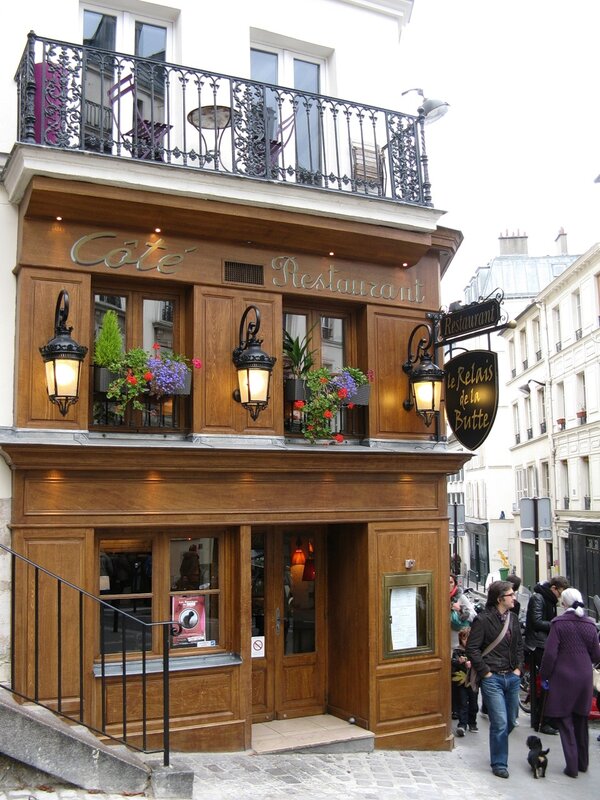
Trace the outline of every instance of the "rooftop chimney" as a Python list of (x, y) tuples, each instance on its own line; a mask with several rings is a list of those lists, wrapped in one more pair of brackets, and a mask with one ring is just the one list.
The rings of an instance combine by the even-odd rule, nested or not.
[(555, 240), (557, 247), (557, 254), (562, 255), (568, 255), (567, 240), (567, 235), (562, 227), (561, 227)]
[(516, 234), (513, 232), (510, 236), (507, 229), (504, 235), (501, 233), (499, 237), (499, 252), (501, 256), (506, 255), (528, 255), (528, 238), (525, 232), (521, 233), (518, 229)]

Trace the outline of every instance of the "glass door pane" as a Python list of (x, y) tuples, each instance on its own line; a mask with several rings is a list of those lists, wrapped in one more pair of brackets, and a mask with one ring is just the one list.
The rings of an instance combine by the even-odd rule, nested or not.
[(313, 540), (305, 536), (298, 536), (292, 533), (285, 533), (283, 543), (282, 561), (283, 573), (283, 612), (284, 656), (315, 652), (315, 626), (316, 618), (315, 595), (315, 550)]

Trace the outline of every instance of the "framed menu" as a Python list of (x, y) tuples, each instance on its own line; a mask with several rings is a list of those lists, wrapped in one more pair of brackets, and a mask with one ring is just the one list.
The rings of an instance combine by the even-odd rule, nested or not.
[(432, 652), (434, 648), (432, 578), (432, 572), (423, 572), (419, 573), (402, 573), (384, 574), (383, 579), (383, 598), (384, 620), (383, 642), (385, 658), (396, 658), (423, 652)]

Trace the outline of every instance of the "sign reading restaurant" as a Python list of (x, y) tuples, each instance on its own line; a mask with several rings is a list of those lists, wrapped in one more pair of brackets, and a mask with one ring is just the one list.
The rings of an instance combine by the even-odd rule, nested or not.
[(458, 310), (440, 316), (439, 327), (439, 338), (445, 342), (461, 338), (466, 338), (479, 333), (484, 332), (488, 329), (497, 327), (501, 319), (501, 313), (500, 302), (496, 297), (480, 302), (471, 304)]

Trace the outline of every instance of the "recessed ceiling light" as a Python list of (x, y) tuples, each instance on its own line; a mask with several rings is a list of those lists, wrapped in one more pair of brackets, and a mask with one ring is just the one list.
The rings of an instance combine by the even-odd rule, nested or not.
[(333, 256), (335, 255), (334, 251), (330, 251), (329, 254), (329, 256)]
[(160, 227), (156, 227), (154, 230), (155, 233), (161, 233), (161, 229)]
[(62, 216), (56, 216), (56, 221), (62, 221)]
[(406, 268), (407, 267), (409, 266), (408, 262), (403, 262), (402, 266)]

